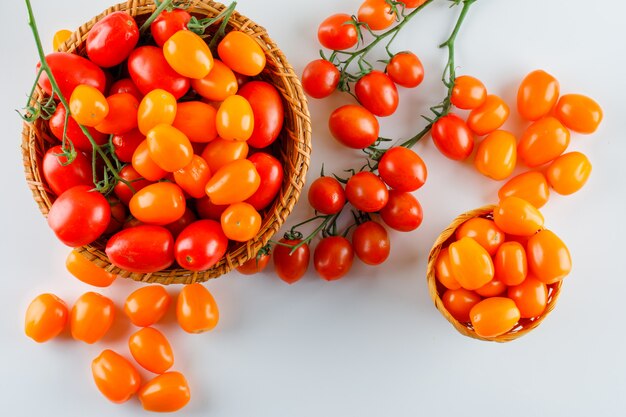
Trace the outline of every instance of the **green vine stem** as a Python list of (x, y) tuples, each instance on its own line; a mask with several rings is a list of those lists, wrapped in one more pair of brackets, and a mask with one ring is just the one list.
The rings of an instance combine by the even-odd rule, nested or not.
[(144, 23), (139, 30), (142, 35), (145, 31), (149, 29), (150, 26), (158, 16), (172, 4), (173, 0), (165, 0), (161, 3), (155, 0), (156, 9)]

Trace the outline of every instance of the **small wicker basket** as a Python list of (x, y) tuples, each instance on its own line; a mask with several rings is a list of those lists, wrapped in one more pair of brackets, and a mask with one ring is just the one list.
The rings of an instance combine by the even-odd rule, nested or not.
[[(279, 138), (274, 145), (273, 151), (283, 163), (285, 180), (275, 202), (263, 213), (264, 219), (259, 233), (248, 242), (231, 246), (223, 258), (210, 271), (194, 272), (183, 269), (170, 269), (150, 274), (139, 274), (121, 270), (110, 263), (104, 251), (106, 240), (101, 239), (78, 250), (95, 264), (110, 272), (139, 281), (165, 284), (202, 282), (223, 275), (256, 255), (257, 251), (264, 246), (279, 229), (296, 204), (304, 184), (311, 154), (311, 123), (306, 100), (299, 79), (281, 51), (269, 36), (264, 28), (235, 11), (229, 20), (227, 30), (240, 30), (252, 36), (266, 53), (267, 65), (262, 74), (258, 77), (274, 85), (282, 96), (285, 106), (284, 126)], [(46, 121), (39, 120), (32, 124), (24, 123), (22, 135), (22, 151), (27, 183), (42, 214), (46, 217), (55, 198), (44, 181), (41, 169), (42, 158), (48, 148), (59, 143), (51, 136)], [(156, 10), (153, 0), (130, 0), (111, 7), (79, 28), (59, 50), (85, 55), (85, 44), (88, 32), (99, 20), (116, 11), (124, 11), (135, 17), (139, 25)], [(200, 18), (217, 16), (226, 7), (222, 4), (207, 0), (184, 0), (191, 14)], [(41, 99), (44, 93), (38, 88), (35, 94)]]
[(502, 343), (514, 340), (526, 334), (539, 325), (554, 308), (560, 293), (562, 282), (548, 285), (548, 298), (546, 308), (541, 316), (531, 319), (521, 319), (516, 327), (504, 334), (493, 338), (487, 338), (477, 335), (470, 323), (458, 322), (447, 310), (442, 301), (441, 296), (445, 289), (436, 279), (435, 270), (436, 261), (442, 248), (446, 247), (453, 241), (456, 230), (464, 223), (469, 220), (476, 217), (482, 217), (492, 219), (492, 214), (495, 206), (490, 205), (469, 211), (460, 215), (439, 235), (432, 248), (429, 255), (427, 269), (427, 278), (429, 293), (436, 307), (440, 312), (456, 329), (461, 334), (475, 339), (498, 342)]

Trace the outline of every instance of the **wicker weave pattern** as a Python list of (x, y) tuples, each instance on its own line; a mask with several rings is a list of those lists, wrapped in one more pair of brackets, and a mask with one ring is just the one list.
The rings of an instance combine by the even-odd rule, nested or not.
[(495, 206), (490, 205), (463, 213), (454, 220), (440, 235), (434, 244), (429, 255), (427, 269), (427, 280), (429, 289), (429, 293), (436, 307), (447, 320), (456, 328), (458, 332), (466, 336), (484, 341), (507, 342), (514, 340), (526, 334), (539, 325), (554, 308), (560, 293), (562, 281), (548, 286), (548, 300), (546, 308), (544, 312), (540, 317), (533, 319), (521, 319), (518, 325), (510, 331), (500, 336), (493, 338), (485, 338), (478, 335), (473, 329), (471, 323), (463, 323), (458, 321), (448, 312), (443, 303), (440, 296), (440, 289), (435, 274), (435, 264), (441, 249), (445, 247), (451, 242), (458, 227), (470, 219), (477, 217), (482, 217), (491, 218)]
[[(232, 246), (221, 261), (208, 271), (194, 272), (182, 269), (172, 269), (150, 274), (137, 274), (122, 270), (111, 265), (103, 250), (106, 243), (102, 239), (80, 249), (81, 253), (94, 263), (110, 272), (139, 281), (165, 284), (202, 282), (223, 275), (252, 257), (262, 248), (279, 229), (294, 207), (303, 188), (310, 159), (311, 147), (311, 124), (306, 100), (299, 79), (281, 51), (269, 36), (264, 28), (234, 11), (227, 28), (240, 30), (254, 37), (266, 54), (267, 60), (266, 68), (260, 77), (274, 85), (282, 96), (285, 106), (285, 116), (284, 127), (274, 149), (284, 164), (285, 181), (274, 204), (266, 210), (261, 228), (256, 237), (244, 244)], [(48, 148), (59, 143), (50, 134), (46, 123), (40, 120), (33, 124), (24, 124), (22, 136), (22, 152), (27, 183), (43, 215), (46, 216), (55, 198), (45, 183), (40, 168), (43, 156)], [(79, 28), (59, 50), (84, 54), (86, 37), (93, 25), (107, 15), (117, 11), (124, 11), (135, 17), (140, 25), (155, 9), (155, 4), (150, 0), (131, 0), (111, 7)], [(186, 0), (189, 12), (201, 18), (215, 16), (225, 9), (225, 5), (207, 0)], [(41, 98), (44, 94), (39, 88), (36, 93)]]

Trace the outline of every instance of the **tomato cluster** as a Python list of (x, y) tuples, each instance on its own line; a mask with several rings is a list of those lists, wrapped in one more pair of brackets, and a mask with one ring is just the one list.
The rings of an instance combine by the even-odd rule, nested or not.
[(446, 310), (457, 321), (471, 324), (477, 335), (486, 338), (493, 338), (514, 330), (521, 322), (536, 319), (545, 312), (553, 287), (569, 274), (571, 269), (571, 258), (567, 247), (556, 234), (544, 228), (544, 218), (537, 208), (528, 201), (513, 196), (503, 198), (489, 216), (472, 218), (459, 226), (450, 240), (441, 250), (435, 262), (434, 269), (440, 297)]
[[(257, 42), (247, 34), (235, 30), (227, 33), (212, 51), (205, 39), (188, 28), (192, 16), (183, 9), (164, 10), (150, 26), (151, 35), (142, 38), (134, 18), (124, 12), (114, 12), (96, 23), (86, 38), (86, 57), (64, 52), (49, 53), (46, 59), (62, 94), (68, 101), (68, 110), (60, 102), (49, 123), (51, 134), (64, 143), (48, 150), (43, 160), (43, 175), (51, 191), (57, 196), (48, 214), (48, 223), (60, 240), (73, 248), (89, 244), (102, 237), (106, 238), (106, 254), (115, 266), (135, 273), (152, 273), (175, 265), (194, 271), (206, 271), (221, 259), (232, 242), (246, 242), (260, 231), (264, 211), (272, 204), (283, 183), (284, 170), (281, 162), (269, 147), (276, 141), (283, 127), (284, 107), (280, 93), (272, 84), (251, 78), (262, 73), (266, 63), (265, 54)], [(45, 71), (37, 82), (48, 95), (55, 94)], [(112, 184), (102, 185), (102, 170), (113, 170)], [(59, 33), (57, 44), (67, 34)]]

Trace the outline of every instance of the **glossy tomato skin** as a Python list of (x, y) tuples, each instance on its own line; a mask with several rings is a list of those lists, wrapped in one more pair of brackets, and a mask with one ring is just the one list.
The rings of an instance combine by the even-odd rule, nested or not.
[(237, 73), (249, 76), (257, 76), (262, 72), (266, 64), (266, 57), (263, 50), (257, 41), (250, 36), (243, 32), (233, 30), (226, 35), (220, 42), (217, 49), (220, 59), (230, 68)]
[(163, 46), (163, 52), (166, 60), (171, 67), (180, 75), (193, 79), (201, 79), (207, 76), (213, 67), (214, 63), (212, 54), (206, 42), (198, 35), (191, 31), (183, 29), (170, 36)]
[(543, 227), (544, 221), (543, 215), (530, 203), (518, 197), (506, 197), (500, 201), (493, 212), (494, 223), (505, 233), (520, 236), (532, 236)]
[(66, 326), (68, 318), (68, 310), (66, 304), (59, 298), (52, 294), (41, 294), (32, 301), (27, 309), (25, 316), (25, 331), (26, 335), (38, 343), (42, 343), (52, 339), (59, 335)]
[(185, 406), (190, 400), (190, 392), (187, 380), (180, 372), (166, 372), (153, 379), (144, 385), (139, 392), (138, 396), (143, 408), (148, 411), (159, 412), (174, 412), (179, 410)]
[(508, 118), (510, 111), (508, 106), (499, 96), (493, 95), (488, 95), (480, 106), (473, 109), (468, 116), (467, 123), (468, 127), (478, 136), (482, 136), (492, 132), (500, 128)]
[(208, 196), (202, 198), (195, 201), (195, 208), (198, 214), (201, 219), (205, 219), (214, 220), (220, 222), (222, 213), (228, 208), (228, 205), (216, 205), (212, 203)]
[(247, 83), (240, 89), (238, 94), (246, 99), (249, 103), (252, 109), (254, 118), (254, 128), (252, 134), (248, 140), (248, 145), (257, 148), (264, 148), (275, 142), (279, 135), (282, 129), (284, 120), (284, 106), (280, 95), (277, 89), (269, 83), (262, 81), (252, 81)]
[(363, 2), (358, 10), (357, 15), (359, 22), (367, 24), (370, 29), (374, 31), (386, 29), (396, 21), (396, 14), (389, 3), (384, 0), (367, 0)]
[(124, 312), (135, 326), (144, 327), (151, 326), (159, 321), (167, 311), (171, 303), (171, 297), (165, 288), (160, 285), (148, 285), (140, 288), (131, 293), (127, 298), (124, 305)]
[(115, 403), (123, 403), (129, 400), (140, 388), (141, 380), (139, 373), (129, 361), (114, 351), (107, 349), (92, 361), (91, 367), (94, 380), (101, 393), (111, 401)]
[(355, 254), (361, 261), (368, 265), (380, 265), (386, 261), (390, 252), (390, 241), (386, 229), (381, 225), (374, 221), (366, 221), (355, 228), (352, 237), (352, 246)]
[(204, 77), (200, 79), (192, 79), (191, 86), (199, 95), (208, 100), (218, 102), (224, 101), (228, 97), (237, 93), (239, 86), (235, 74), (228, 66), (218, 59), (215, 59), (213, 67), (209, 73)]
[(470, 317), (472, 325), (476, 333), (480, 336), (488, 338), (495, 337), (506, 333), (512, 329), (518, 322), (520, 318), (520, 312), (513, 300), (503, 297), (492, 297), (484, 300), (476, 304), (470, 311)]
[(524, 119), (532, 121), (536, 120), (550, 113), (557, 101), (559, 96), (560, 88), (558, 81), (550, 74), (542, 70), (535, 70), (528, 74), (522, 81), (518, 90), (517, 97), (517, 110)]
[[(76, 149), (83, 152), (93, 152), (93, 146), (78, 124), (72, 116), (69, 116), (67, 125), (66, 134), (68, 140), (71, 141)], [(65, 108), (62, 104), (58, 104), (56, 109), (49, 121), (49, 127), (51, 132), (58, 140), (62, 141), (64, 130), (66, 113)], [(98, 146), (99, 145), (104, 145), (108, 140), (108, 135), (98, 132), (94, 127), (86, 127), (87, 130)]]
[(162, 89), (172, 94), (177, 100), (184, 96), (189, 89), (190, 85), (189, 78), (182, 76), (174, 71), (169, 65), (166, 60), (161, 49), (153, 46), (141, 46), (133, 51), (128, 60), (128, 70), (132, 80), (143, 95), (147, 94), (151, 91), (157, 89)]
[(70, 188), (58, 197), (53, 204), (48, 215), (48, 223), (59, 239), (65, 244), (72, 247), (82, 246), (91, 243), (103, 234), (109, 224), (111, 213), (109, 204), (104, 196), (96, 191), (90, 191), (94, 187), (83, 185)]
[(94, 292), (87, 292), (79, 297), (72, 308), (70, 318), (70, 324), (72, 337), (76, 340), (82, 341), (89, 344), (93, 344), (102, 338), (109, 330), (113, 322), (115, 314), (115, 307), (113, 301), (106, 297)]
[(570, 195), (580, 190), (586, 183), (591, 173), (592, 166), (588, 158), (583, 154), (579, 152), (571, 152), (562, 155), (555, 159), (546, 170), (546, 178), (553, 189), (558, 193), (564, 195)]
[(173, 173), (176, 184), (180, 186), (184, 191), (194, 198), (201, 198), (205, 196), (205, 188), (211, 176), (211, 174), (208, 165), (204, 159), (197, 155), (193, 155), (192, 160), (187, 166)]
[(424, 162), (417, 153), (407, 148), (398, 146), (391, 148), (385, 152), (379, 162), (378, 168), (380, 176), (387, 185), (395, 190), (409, 192), (415, 191), (423, 186), (427, 178), (427, 169)]
[(389, 191), (383, 181), (377, 176), (370, 172), (359, 172), (351, 177), (346, 184), (345, 192), (347, 200), (357, 209), (361, 211), (370, 213), (380, 211), (387, 203), (389, 199)]
[(571, 272), (572, 264), (570, 252), (565, 244), (556, 234), (549, 230), (542, 230), (530, 238), (527, 243), (527, 254), (529, 270), (537, 279), (547, 284), (552, 284), (561, 281)]
[(259, 189), (261, 182), (261, 178), (254, 165), (250, 160), (243, 159), (241, 160), (236, 160), (225, 165), (215, 172), (209, 181), (206, 186), (206, 193), (214, 204), (219, 205), (226, 205), (244, 201), (251, 197)]
[(520, 312), (520, 318), (531, 318), (540, 316), (544, 312), (547, 305), (548, 291), (546, 284), (537, 279), (532, 276), (529, 276), (519, 285), (509, 287), (507, 291), (507, 296), (514, 301)]
[(603, 111), (599, 104), (592, 99), (586, 96), (578, 94), (569, 94), (561, 96), (555, 108), (555, 116), (568, 128), (578, 133), (589, 134), (596, 131), (603, 118)]
[(212, 141), (217, 137), (216, 122), (216, 118), (217, 110), (211, 105), (198, 101), (190, 101), (186, 102), (178, 103), (176, 107), (176, 114), (172, 124), (176, 128), (186, 135), (190, 141), (198, 143), (207, 143)]
[(143, 99), (143, 94), (139, 90), (130, 78), (123, 78), (114, 82), (109, 89), (109, 95), (112, 95), (122, 93), (127, 93), (132, 94), (139, 102)]
[(475, 77), (465, 75), (463, 76), (456, 77), (451, 96), (451, 102), (456, 108), (470, 110), (479, 107), (485, 102), (487, 95), (487, 91), (483, 83)]
[[(46, 55), (46, 61), (49, 66), (63, 96), (68, 100), (75, 88), (79, 85), (89, 85), (104, 93), (106, 88), (106, 77), (104, 71), (88, 59), (78, 55), (66, 52), (56, 52)], [(47, 74), (43, 72), (38, 81), (39, 85), (48, 96), (52, 95), (52, 88)]]
[(97, 88), (87, 85), (78, 85), (71, 94), (69, 101), (69, 106), (72, 117), (81, 125), (89, 127), (94, 127), (103, 121), (109, 111), (109, 106), (104, 95)]
[(162, 226), (173, 222), (177, 220), (184, 214), (186, 206), (186, 201), (182, 191), (178, 185), (167, 182), (158, 182), (144, 187), (133, 196), (129, 204), (130, 211), (133, 216), (144, 223)]
[(119, 173), (120, 177), (130, 183), (132, 190), (128, 185), (121, 181), (116, 184), (114, 188), (114, 193), (124, 204), (128, 205), (130, 202), (134, 194), (152, 183), (151, 181), (146, 180), (130, 165), (125, 165)]
[(517, 160), (517, 142), (515, 136), (509, 132), (502, 130), (497, 130), (487, 135), (483, 141), (479, 144), (474, 162), (476, 169), (482, 174), (497, 181), (502, 180), (510, 176), (515, 168)]
[(340, 13), (332, 15), (325, 19), (320, 25), (317, 32), (318, 40), (323, 47), (333, 50), (342, 50), (354, 47), (358, 41), (358, 30), (351, 16), (347, 14)]
[(222, 214), (220, 219), (222, 229), (227, 237), (231, 240), (237, 242), (245, 242), (254, 238), (260, 230), (262, 219), (257, 210), (251, 205), (245, 202), (231, 204)]
[(424, 80), (424, 68), (419, 58), (414, 53), (407, 51), (395, 54), (390, 60), (386, 67), (386, 73), (394, 83), (406, 88), (415, 88)]
[(284, 173), (282, 165), (278, 159), (267, 153), (263, 152), (257, 152), (248, 158), (254, 165), (260, 177), (262, 184), (253, 195), (245, 201), (258, 211), (261, 211), (270, 205), (275, 199), (278, 194), (283, 183)]
[(247, 158), (249, 151), (249, 147), (247, 142), (226, 140), (218, 137), (216, 139), (207, 144), (201, 155), (208, 165), (211, 173), (215, 174), (219, 169), (231, 162), (238, 160), (242, 160)]
[(158, 374), (163, 374), (174, 365), (174, 355), (170, 344), (166, 337), (157, 329), (150, 327), (144, 327), (131, 335), (128, 342), (130, 351), (133, 357), (141, 367), (149, 371)]
[(61, 45), (65, 43), (72, 36), (73, 32), (65, 29), (62, 29), (54, 33), (53, 40), (53, 51), (57, 51), (60, 49)]
[(379, 131), (379, 125), (378, 121), (372, 113), (364, 107), (356, 105), (345, 105), (334, 110), (329, 119), (329, 129), (334, 138), (345, 146), (356, 149), (361, 149), (366, 148), (371, 145), (378, 139)]
[(194, 271), (201, 271), (208, 270), (218, 262), (225, 254), (228, 246), (228, 239), (224, 233), (221, 226), (217, 221), (211, 220), (199, 220), (186, 227), (179, 235), (176, 241), (174, 250), (176, 259), (181, 267)]
[(58, 145), (47, 150), (42, 161), (42, 169), (44, 178), (46, 183), (53, 193), (59, 196), (65, 191), (75, 186), (82, 185), (93, 187), (93, 176), (91, 163), (86, 156), (79, 152), (77, 152), (73, 161), (68, 165), (66, 156), (55, 156), (63, 152), (62, 147)]
[(499, 189), (498, 196), (500, 200), (510, 196), (518, 197), (527, 201), (537, 208), (543, 207), (549, 199), (550, 192), (547, 180), (544, 174), (539, 171), (528, 171), (512, 178)]
[(263, 254), (258, 254), (254, 257), (250, 259), (236, 268), (238, 272), (244, 275), (253, 275), (262, 272), (266, 268), (269, 263), (271, 256), (268, 252)]
[[(449, 247), (444, 247), (446, 248), (442, 248), (436, 260), (435, 265), (435, 275), (437, 279), (446, 289), (453, 290), (457, 290), (461, 288), (461, 286), (453, 275), (452, 270), (451, 263), (450, 265)], [(469, 313), (469, 308), (467, 312)]]
[(255, 119), (252, 107), (248, 101), (243, 97), (239, 95), (234, 95), (227, 98), (222, 102), (217, 112), (216, 121), (217, 134), (224, 139), (238, 141), (246, 141), (252, 136), (255, 126)]
[(507, 286), (502, 282), (494, 278), (483, 286), (475, 290), (477, 294), (483, 297), (493, 297), (501, 295), (507, 291)]
[(215, 328), (219, 321), (219, 310), (216, 302), (212, 295), (207, 288), (197, 282), (193, 284), (185, 285), (178, 296), (176, 310), (177, 321), (183, 330), (189, 333), (201, 333), (212, 330)]
[(527, 278), (528, 269), (526, 253), (523, 245), (518, 242), (512, 241), (507, 241), (499, 247), (494, 258), (494, 278), (502, 282), (508, 286), (513, 286), (521, 284)]
[(175, 8), (170, 11), (164, 10), (153, 22), (150, 26), (151, 33), (157, 45), (162, 47), (170, 37), (180, 30), (187, 30), (187, 26), (191, 19), (191, 15), (186, 11), (182, 9)]
[(522, 136), (518, 145), (518, 155), (520, 160), (527, 166), (532, 168), (540, 166), (553, 160), (562, 154), (568, 147), (570, 140), (570, 134), (568, 129), (564, 126), (555, 118), (551, 116), (547, 116), (536, 121), (528, 127)]
[(421, 225), (423, 218), (423, 213), (422, 208), (418, 200), (411, 193), (394, 190), (390, 190), (388, 201), (380, 211), (381, 219), (390, 227), (395, 230), (403, 232), (409, 232), (415, 230)]
[(139, 29), (133, 17), (124, 12), (118, 11), (108, 15), (96, 23), (88, 32), (86, 43), (86, 49), (89, 59), (100, 67), (107, 68), (115, 66), (126, 60), (137, 44), (139, 40)]
[(108, 104), (109, 112), (102, 122), (95, 126), (96, 130), (102, 133), (109, 134), (124, 134), (138, 127), (137, 113), (140, 104), (135, 96), (129, 93), (119, 93), (108, 96), (106, 100)]
[(132, 166), (140, 176), (152, 182), (157, 181), (163, 178), (167, 175), (167, 172), (155, 163), (155, 161), (151, 158), (147, 139), (139, 144), (132, 156)]
[(369, 73), (361, 77), (357, 82), (355, 86), (355, 93), (360, 104), (373, 114), (380, 117), (389, 116), (395, 112), (398, 106), (399, 100), (397, 88), (388, 75), (378, 70), (374, 70)]
[(332, 281), (340, 279), (348, 273), (351, 268), (353, 262), (354, 254), (351, 243), (345, 238), (341, 236), (331, 236), (322, 239), (317, 245), (314, 252), (314, 266), (319, 276), (326, 281)]
[(305, 68), (302, 75), (302, 85), (306, 93), (311, 97), (318, 99), (324, 98), (330, 96), (336, 89), (340, 80), (340, 72), (332, 63), (324, 59), (316, 59), (318, 60), (311, 61)]
[(122, 230), (110, 238), (106, 246), (106, 253), (112, 264), (120, 268), (131, 272), (144, 273), (156, 272), (167, 268), (174, 263), (174, 240), (170, 232), (165, 228), (160, 226), (146, 225), (141, 225), (134, 227)]
[(472, 153), (474, 146), (474, 138), (472, 132), (466, 123), (461, 118), (454, 114), (449, 114), (438, 119), (433, 125), (431, 133), (434, 143), (441, 153), (448, 158), (453, 160), (462, 161), (468, 158)]
[(145, 140), (145, 136), (137, 129), (134, 129), (128, 132), (120, 134), (116, 134), (112, 139), (112, 143), (114, 147), (116, 157), (122, 162), (128, 163), (132, 162), (132, 157), (139, 144)]
[(105, 270), (90, 261), (76, 250), (72, 250), (66, 260), (66, 269), (75, 277), (81, 281), (97, 287), (108, 287), (114, 282), (117, 277), (118, 276)]
[(151, 129), (147, 134), (146, 139), (149, 155), (152, 160), (158, 167), (168, 172), (174, 172), (184, 168), (192, 162), (194, 154), (191, 143), (185, 134), (179, 130), (167, 124), (159, 124)]
[(450, 244), (449, 249), (450, 263), (452, 274), (462, 287), (469, 290), (475, 290), (483, 286), (493, 279), (494, 275), (494, 268), (492, 260), (488, 252), (473, 239), (468, 237), (464, 237)]
[(470, 321), (470, 312), (472, 308), (482, 300), (481, 296), (472, 291), (467, 290), (463, 288), (459, 288), (457, 289), (448, 289), (441, 298), (444, 306), (449, 313), (458, 321), (465, 323)]
[(292, 247), (301, 243), (302, 239), (290, 239), (282, 238), (274, 248), (273, 255), (275, 270), (278, 275), (285, 283), (292, 284), (300, 280), (307, 270), (310, 262), (310, 249), (308, 244), (304, 244), (296, 249), (291, 255)]
[(154, 89), (146, 94), (143, 98), (139, 106), (137, 115), (138, 121), (138, 127), (142, 134), (146, 135), (151, 129), (160, 124), (166, 124), (170, 125), (174, 122), (177, 112), (177, 102), (175, 97), (170, 93), (162, 89)]
[(110, 221), (103, 235), (111, 235), (115, 233), (121, 229), (126, 221), (128, 216), (127, 206), (118, 199), (112, 196), (108, 196), (108, 200), (111, 210), (111, 216)]
[(400, 3), (405, 4), (403, 5), (407, 8), (416, 8), (422, 6), (428, 0), (401, 0)]
[(198, 219), (194, 212), (190, 208), (187, 204), (184, 214), (177, 220), (164, 226), (166, 228), (172, 233), (172, 237), (173, 236), (175, 240), (185, 228), (191, 224), (198, 220)]
[(464, 237), (468, 237), (473, 239), (483, 247), (488, 252), (490, 256), (494, 256), (501, 244), (503, 244), (505, 240), (505, 234), (497, 226), (493, 220), (477, 217), (469, 220), (462, 224), (455, 232), (456, 239), (459, 240)]
[(344, 206), (346, 202), (345, 192), (340, 182), (336, 179), (332, 177), (327, 177), (323, 176), (316, 179), (309, 188), (308, 197), (309, 204), (318, 212), (324, 214), (329, 215), (338, 213)]

